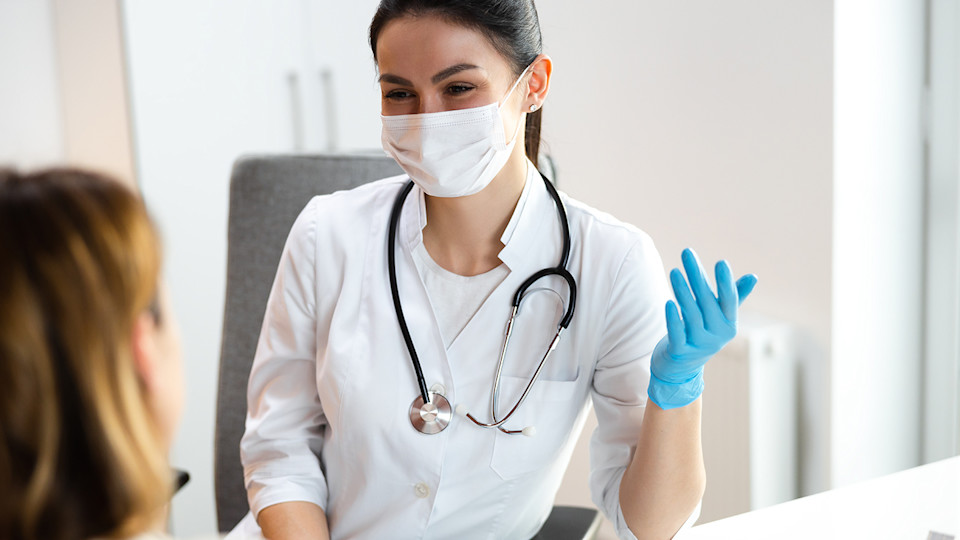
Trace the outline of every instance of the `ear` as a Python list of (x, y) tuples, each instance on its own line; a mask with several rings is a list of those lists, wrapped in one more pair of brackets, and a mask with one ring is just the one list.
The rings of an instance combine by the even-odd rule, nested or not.
[(529, 111), (532, 104), (538, 109), (542, 106), (548, 93), (552, 74), (552, 61), (549, 56), (541, 53), (534, 61), (529, 69), (528, 93), (526, 97), (525, 108)]
[(137, 317), (133, 329), (132, 342), (134, 365), (137, 375), (141, 382), (148, 391), (154, 390), (157, 383), (157, 363), (159, 358), (156, 338), (158, 330), (156, 321), (147, 311)]

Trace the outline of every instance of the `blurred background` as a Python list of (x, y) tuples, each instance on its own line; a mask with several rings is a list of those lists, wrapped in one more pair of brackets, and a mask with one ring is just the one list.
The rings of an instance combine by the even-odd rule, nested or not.
[[(738, 340), (708, 366), (703, 435), (709, 478), (702, 522), (957, 455), (960, 425), (960, 5), (953, 0), (691, 0), (683, 2), (539, 0), (545, 50), (555, 61), (555, 75), (544, 113), (544, 144), (557, 163), (559, 187), (570, 195), (638, 226), (653, 236), (668, 268), (679, 265), (680, 250), (694, 246), (707, 264), (726, 257), (737, 271), (760, 275)], [(100, 169), (139, 187), (161, 226), (167, 250), (166, 275), (183, 332), (187, 390), (186, 415), (171, 459), (194, 477), (173, 502), (172, 527), (179, 535), (214, 532), (213, 431), (225, 278), (229, 178), (232, 164), (240, 154), (379, 151), (379, 91), (366, 33), (376, 0), (0, 0), (0, 165), (27, 169), (65, 163)], [(588, 505), (585, 446), (581, 445), (557, 500)]]

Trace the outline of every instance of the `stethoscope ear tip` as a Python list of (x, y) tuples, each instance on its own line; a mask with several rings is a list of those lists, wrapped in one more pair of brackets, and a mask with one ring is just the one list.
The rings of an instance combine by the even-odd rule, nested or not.
[(522, 434), (525, 436), (530, 437), (534, 437), (536, 434), (536, 430), (535, 426), (528, 426), (524, 428), (523, 427)]
[(455, 412), (457, 415), (465, 418), (469, 412), (466, 407), (462, 404), (458, 404), (455, 409)]

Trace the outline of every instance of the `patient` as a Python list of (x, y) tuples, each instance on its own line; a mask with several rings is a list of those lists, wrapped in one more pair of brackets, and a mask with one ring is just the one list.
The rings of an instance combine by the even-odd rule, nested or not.
[(157, 236), (139, 197), (120, 184), (94, 174), (73, 170), (53, 170), (30, 175), (0, 170), (0, 538), (15, 540), (86, 540), (94, 538), (154, 538), (162, 528), (174, 483), (166, 457), (180, 414), (182, 391), (178, 337), (159, 285), (161, 257)]

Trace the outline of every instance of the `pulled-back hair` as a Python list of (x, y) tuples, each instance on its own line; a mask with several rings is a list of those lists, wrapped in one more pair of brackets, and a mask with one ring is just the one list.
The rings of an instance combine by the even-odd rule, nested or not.
[[(389, 22), (407, 16), (417, 17), (426, 15), (440, 17), (454, 24), (477, 30), (487, 37), (496, 50), (510, 63), (515, 76), (519, 76), (542, 52), (543, 47), (540, 26), (534, 0), (382, 0), (370, 26), (370, 43), (375, 60), (377, 53), (377, 44), (380, 33)], [(534, 164), (538, 164), (542, 119), (542, 107), (536, 111), (528, 114), (525, 129), (525, 153)]]
[(91, 173), (62, 169), (26, 175), (0, 170), (0, 538), (14, 540), (76, 540), (97, 537), (125, 537), (142, 532), (154, 523), (171, 493), (171, 477), (157, 424), (134, 365), (132, 339), (134, 323), (143, 312), (154, 313), (161, 256), (156, 234), (140, 198), (121, 184)]

